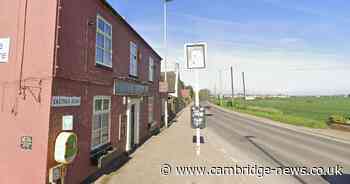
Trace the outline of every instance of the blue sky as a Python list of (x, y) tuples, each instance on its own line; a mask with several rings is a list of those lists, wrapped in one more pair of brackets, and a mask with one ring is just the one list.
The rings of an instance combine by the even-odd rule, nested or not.
[[(217, 91), (230, 92), (229, 66), (233, 66), (235, 71), (235, 85), (236, 91), (242, 91), (241, 72), (246, 72), (247, 88), (248, 93), (277, 93), (300, 94), (331, 94), (350, 93), (350, 2), (343, 0), (324, 0), (320, 1), (312, 0), (219, 0), (215, 1), (209, 0), (175, 0), (168, 4), (169, 38), (169, 63), (179, 62), (184, 67), (183, 54), (183, 43), (202, 41), (208, 42), (208, 69), (201, 72), (201, 87), (214, 90), (216, 85)], [(161, 0), (108, 0), (112, 5), (159, 53), (163, 56), (163, 44), (162, 40), (163, 28), (163, 6)], [(181, 78), (188, 84), (192, 84), (194, 75), (189, 71), (182, 69)], [(220, 69), (223, 81), (219, 81)]]

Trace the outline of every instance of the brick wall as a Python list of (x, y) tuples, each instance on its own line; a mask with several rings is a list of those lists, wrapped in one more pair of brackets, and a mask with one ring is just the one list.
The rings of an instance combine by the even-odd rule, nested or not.
[[(54, 143), (55, 139), (62, 129), (62, 115), (74, 115), (74, 131), (78, 134), (79, 148), (79, 153), (74, 162), (68, 168), (66, 183), (71, 184), (79, 183), (87, 176), (97, 171), (97, 167), (91, 164), (90, 160), (91, 130), (92, 122), (93, 100), (94, 96), (112, 96), (111, 121), (111, 145), (121, 154), (125, 152), (126, 140), (126, 135), (121, 136), (121, 140), (119, 140), (119, 115), (126, 115), (127, 105), (123, 105), (123, 97), (113, 95), (114, 80), (121, 77), (125, 78), (129, 78), (129, 69), (130, 53), (129, 42), (132, 41), (138, 45), (140, 54), (138, 66), (139, 77), (135, 82), (148, 82), (148, 57), (153, 57), (156, 69), (154, 83), (147, 83), (150, 87), (150, 95), (155, 96), (154, 112), (158, 128), (160, 120), (160, 102), (159, 97), (160, 57), (117, 16), (113, 14), (109, 8), (99, 0), (62, 0), (60, 16), (59, 20), (60, 28), (58, 32), (58, 59), (56, 65), (55, 77), (53, 81), (53, 89), (52, 96), (81, 96), (81, 107), (59, 107), (51, 108), (50, 119), (50, 127), (48, 153), (48, 169), (57, 164), (53, 159)], [(95, 22), (98, 14), (108, 21), (113, 26), (113, 54), (112, 58), (113, 64), (112, 68), (101, 67), (95, 65), (95, 53), (96, 25), (87, 22)], [(146, 141), (151, 135), (148, 128), (148, 102), (146, 97), (141, 101), (140, 108), (140, 143)], [(127, 127), (123, 123), (122, 127)]]

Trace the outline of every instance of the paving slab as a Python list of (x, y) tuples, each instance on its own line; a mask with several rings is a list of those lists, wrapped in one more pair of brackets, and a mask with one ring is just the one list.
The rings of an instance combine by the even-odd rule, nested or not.
[[(201, 184), (224, 183), (232, 184), (249, 183), (257, 183), (257, 178), (253, 176), (229, 175), (231, 176), (180, 176), (176, 174), (175, 166), (205, 166), (208, 168), (214, 167), (231, 166), (239, 162), (227, 156), (223, 150), (217, 144), (216, 136), (209, 135), (210, 133), (205, 128), (202, 132), (202, 136), (204, 137), (204, 144), (201, 144), (201, 152), (199, 156), (196, 153), (196, 145), (192, 141), (195, 131), (190, 126), (190, 108), (186, 107), (176, 121), (170, 128), (164, 130), (158, 135), (153, 137), (134, 152), (131, 156), (132, 158), (122, 167), (116, 171), (101, 177), (94, 183), (99, 184), (171, 184)], [(167, 176), (161, 175), (161, 166), (171, 167), (171, 173)]]

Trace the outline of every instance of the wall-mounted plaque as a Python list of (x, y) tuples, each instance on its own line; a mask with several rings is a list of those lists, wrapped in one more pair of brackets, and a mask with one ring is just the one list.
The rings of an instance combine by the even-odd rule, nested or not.
[(20, 145), (23, 150), (32, 150), (32, 142), (33, 144), (32, 139), (32, 137), (30, 136), (22, 136), (21, 139), (21, 143)]
[(73, 129), (73, 119), (74, 121), (73, 115), (66, 115), (62, 117), (62, 130), (65, 131), (72, 131)]

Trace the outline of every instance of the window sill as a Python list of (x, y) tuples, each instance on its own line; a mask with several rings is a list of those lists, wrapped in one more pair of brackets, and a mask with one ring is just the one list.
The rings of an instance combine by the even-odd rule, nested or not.
[(95, 66), (102, 69), (109, 71), (113, 71), (113, 70), (112, 66), (104, 65), (99, 63), (95, 63)]
[(112, 146), (111, 143), (107, 143), (107, 144), (101, 146), (97, 148), (96, 148), (90, 152), (90, 159), (92, 164), (94, 165), (98, 165), (98, 162), (99, 158), (108, 153), (108, 151), (112, 150)]
[(129, 77), (135, 79), (139, 79), (139, 76), (136, 76), (129, 74)]
[(151, 129), (156, 126), (157, 122), (156, 124), (156, 121), (153, 121), (148, 123), (148, 128)]

